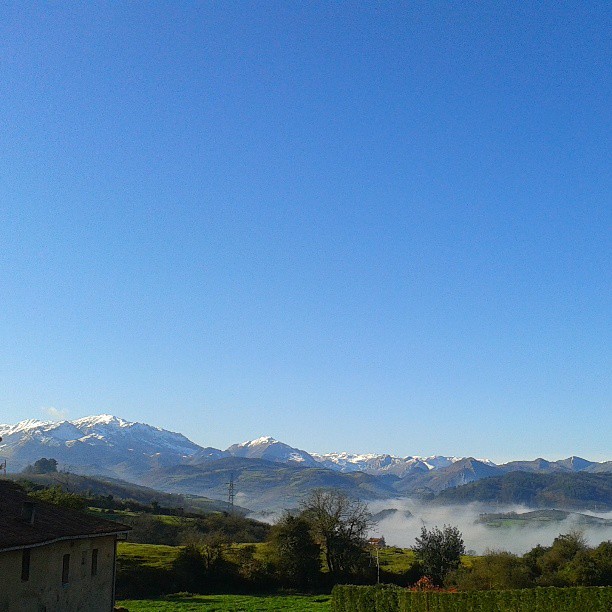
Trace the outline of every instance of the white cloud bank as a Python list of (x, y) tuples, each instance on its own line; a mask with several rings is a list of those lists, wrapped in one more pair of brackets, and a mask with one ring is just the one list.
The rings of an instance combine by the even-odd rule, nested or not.
[(55, 421), (62, 421), (68, 419), (68, 411), (63, 409), (59, 409), (54, 407), (45, 407), (41, 410), (46, 416)]
[[(487, 550), (503, 550), (519, 554), (523, 554), (538, 544), (549, 546), (560, 533), (565, 534), (576, 528), (582, 530), (590, 545), (597, 545), (603, 541), (612, 539), (612, 527), (606, 527), (577, 525), (571, 517), (563, 521), (540, 524), (532, 523), (517, 527), (490, 527), (484, 524), (475, 522), (481, 512), (525, 512), (533, 509), (517, 506), (510, 506), (493, 508), (475, 504), (442, 507), (423, 505), (413, 500), (398, 499), (369, 503), (371, 513), (390, 508), (410, 511), (413, 517), (405, 517), (399, 513), (378, 523), (373, 530), (373, 535), (384, 536), (387, 544), (403, 547), (412, 547), (415, 543), (415, 538), (420, 535), (422, 525), (430, 529), (435, 526), (442, 528), (444, 524), (458, 527), (462, 533), (466, 548), (480, 554)], [(596, 515), (608, 519), (612, 518), (612, 513)]]

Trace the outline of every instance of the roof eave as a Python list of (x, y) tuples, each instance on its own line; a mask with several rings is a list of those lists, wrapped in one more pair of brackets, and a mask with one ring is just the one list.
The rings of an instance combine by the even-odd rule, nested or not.
[(73, 536), (64, 536), (34, 543), (5, 547), (0, 547), (0, 553), (23, 549), (40, 547), (63, 541), (83, 539), (87, 539), (112, 536), (127, 535), (130, 530), (119, 530), (117, 531), (102, 533), (77, 535)]

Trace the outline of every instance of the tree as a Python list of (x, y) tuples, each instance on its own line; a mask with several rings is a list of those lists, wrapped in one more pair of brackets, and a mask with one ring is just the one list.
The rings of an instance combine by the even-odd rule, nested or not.
[(256, 556), (257, 550), (255, 544), (245, 544), (233, 551), (233, 561), (237, 567), (236, 572), (239, 577), (246, 583), (247, 588), (260, 588), (269, 582), (269, 578), (266, 572), (267, 566)]
[(538, 583), (543, 586), (566, 586), (572, 584), (564, 574), (565, 567), (575, 558), (578, 553), (587, 551), (588, 547), (583, 532), (577, 530), (573, 530), (566, 534), (560, 534), (553, 542), (552, 546), (543, 554), (539, 560), (539, 564), (541, 572)]
[(305, 590), (315, 584), (320, 572), (320, 549), (311, 532), (311, 524), (302, 516), (295, 516), (287, 512), (274, 527), (271, 533), (270, 543), (280, 579), (284, 586), (297, 588)]
[(57, 460), (52, 458), (48, 459), (46, 458), (42, 458), (38, 460), (32, 465), (28, 465), (24, 470), (24, 473), (33, 474), (40, 474), (57, 473)]
[[(601, 586), (612, 586), (612, 541), (608, 540), (603, 542), (591, 552), (591, 558), (595, 566), (595, 575), (590, 584)], [(585, 580), (582, 584), (588, 584)]]
[(205, 576), (205, 565), (203, 556), (199, 547), (193, 543), (181, 548), (172, 565), (177, 578), (179, 582), (179, 588), (194, 592), (201, 592), (205, 583), (204, 574)]
[(200, 549), (206, 570), (209, 575), (217, 575), (221, 573), (221, 569), (225, 560), (224, 556), (229, 546), (229, 540), (224, 534), (218, 533), (212, 533), (201, 536), (200, 545)]
[(30, 496), (50, 503), (77, 510), (84, 510), (87, 505), (85, 498), (73, 493), (63, 491), (61, 487), (58, 485), (30, 493)]
[(515, 555), (508, 552), (500, 551), (498, 552), (488, 552), (483, 556), (473, 559), (470, 567), (461, 567), (447, 578), (447, 584), (450, 578), (453, 585), (462, 590), (518, 589), (528, 588), (534, 585), (530, 575), (529, 569), (524, 561)]
[(416, 543), (413, 549), (417, 559), (423, 569), (423, 573), (431, 578), (437, 586), (441, 586), (449, 573), (460, 566), (461, 555), (465, 553), (464, 543), (460, 531), (455, 527), (445, 525), (441, 531), (436, 525), (430, 532), (422, 526), (421, 536), (416, 538)]
[(328, 570), (333, 577), (346, 576), (355, 573), (362, 568), (366, 558), (366, 535), (371, 524), (371, 520), (367, 505), (357, 500), (353, 500), (340, 491), (316, 489), (302, 504), (302, 517), (310, 524), (312, 536), (323, 552)]

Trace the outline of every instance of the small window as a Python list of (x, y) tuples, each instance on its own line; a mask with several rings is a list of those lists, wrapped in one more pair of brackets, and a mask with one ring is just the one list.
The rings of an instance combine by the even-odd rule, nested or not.
[(81, 565), (86, 565), (87, 559), (87, 551), (85, 550), (82, 551), (81, 561)]
[(63, 554), (62, 573), (62, 584), (65, 585), (69, 583), (69, 574), (70, 558), (70, 554)]
[(30, 553), (31, 553), (30, 549), (24, 549), (22, 552), (21, 578), (22, 581), (28, 581), (30, 573)]
[(91, 564), (91, 575), (93, 576), (97, 575), (98, 565), (98, 549), (93, 549), (92, 551)]

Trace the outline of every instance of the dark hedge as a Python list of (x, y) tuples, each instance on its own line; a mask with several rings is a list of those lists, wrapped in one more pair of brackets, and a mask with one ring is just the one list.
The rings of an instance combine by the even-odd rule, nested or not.
[(500, 591), (444, 592), (416, 592), (392, 586), (366, 586), (338, 585), (332, 590), (332, 612), (612, 612), (612, 587), (579, 587), (557, 588), (553, 587)]

